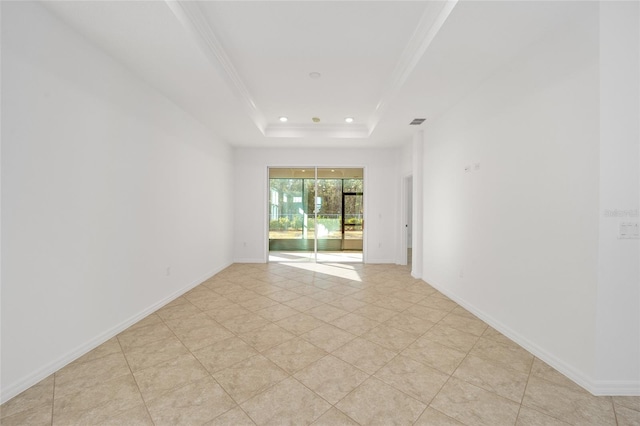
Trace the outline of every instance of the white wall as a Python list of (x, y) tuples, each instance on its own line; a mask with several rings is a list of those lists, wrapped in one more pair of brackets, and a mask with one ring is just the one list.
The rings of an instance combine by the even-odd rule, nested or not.
[(412, 143), (412, 169), (413, 173), (412, 180), (412, 211), (411, 216), (413, 220), (412, 237), (412, 256), (411, 275), (418, 279), (423, 278), (424, 248), (423, 240), (424, 236), (424, 223), (423, 219), (424, 211), (425, 177), (424, 170), (425, 166), (424, 157), (424, 131), (415, 132)]
[(268, 166), (277, 167), (348, 166), (365, 168), (364, 191), (365, 213), (365, 234), (364, 249), (365, 263), (392, 263), (396, 262), (399, 226), (400, 179), (398, 173), (400, 149), (282, 149), (243, 148), (235, 150), (235, 200), (234, 258), (235, 262), (265, 262), (268, 254), (267, 221), (267, 212)]
[(595, 364), (599, 205), (598, 191), (599, 129), (598, 4), (585, 2), (588, 18), (579, 24), (566, 26), (563, 30), (533, 44), (425, 130), (424, 175), (424, 255), (423, 278), (537, 355), (584, 386), (591, 387)]
[(3, 402), (100, 343), (138, 319), (231, 263), (232, 257), (232, 150), (226, 145), (211, 138), (199, 123), (49, 14), (36, 2), (3, 2), (2, 9), (2, 303), (1, 308), (2, 368), (2, 398)]
[(409, 141), (400, 147), (400, 164), (399, 162), (400, 172), (401, 176), (408, 176), (412, 174), (413, 170), (413, 145), (412, 141)]
[(595, 378), (597, 387), (605, 393), (613, 393), (621, 389), (634, 389), (640, 395), (640, 239), (618, 239), (620, 223), (639, 221), (638, 212), (640, 208), (640, 142), (640, 6), (638, 2), (601, 2), (600, 9), (600, 182), (598, 290), (597, 309), (597, 345)]

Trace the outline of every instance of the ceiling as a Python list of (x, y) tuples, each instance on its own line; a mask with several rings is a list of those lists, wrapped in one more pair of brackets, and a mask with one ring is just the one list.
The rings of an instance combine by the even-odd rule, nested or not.
[[(552, 35), (578, 21), (594, 6), (592, 2), (460, 1), (212, 1), (159, 0), (155, 1), (46, 1), (45, 6), (66, 23), (197, 119), (214, 134), (235, 146), (286, 147), (379, 147), (396, 146), (410, 140), (415, 131), (424, 127), (478, 86), (499, 67), (512, 60), (538, 39)], [(426, 122), (418, 127), (408, 125), (415, 118), (426, 118)], [(345, 117), (353, 117), (353, 123), (345, 123)], [(320, 78), (311, 78), (310, 73), (320, 73)], [(279, 120), (283, 115), (289, 119), (284, 123)]]

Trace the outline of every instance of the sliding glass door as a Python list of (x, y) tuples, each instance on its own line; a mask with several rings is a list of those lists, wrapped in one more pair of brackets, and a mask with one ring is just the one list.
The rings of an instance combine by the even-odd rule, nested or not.
[(363, 190), (363, 168), (312, 168), (269, 168), (269, 252), (279, 252), (312, 253), (317, 260), (317, 253), (363, 252), (364, 215)]

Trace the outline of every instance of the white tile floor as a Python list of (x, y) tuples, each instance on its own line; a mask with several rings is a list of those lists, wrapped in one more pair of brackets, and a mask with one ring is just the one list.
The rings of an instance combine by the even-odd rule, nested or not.
[(328, 263), (295, 262), (283, 264), (234, 265), (1, 406), (1, 425), (78, 425), (101, 424), (124, 425), (286, 425), (355, 425), (359, 424), (480, 425), (640, 425), (640, 397), (594, 397), (423, 282), (410, 277), (407, 267), (353, 263)]

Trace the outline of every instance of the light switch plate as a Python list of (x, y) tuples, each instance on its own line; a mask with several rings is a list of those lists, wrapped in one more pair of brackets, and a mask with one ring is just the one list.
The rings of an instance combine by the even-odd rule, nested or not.
[(635, 222), (626, 221), (624, 222), (620, 222), (618, 238), (621, 239), (640, 239), (640, 227), (639, 222), (635, 221)]

